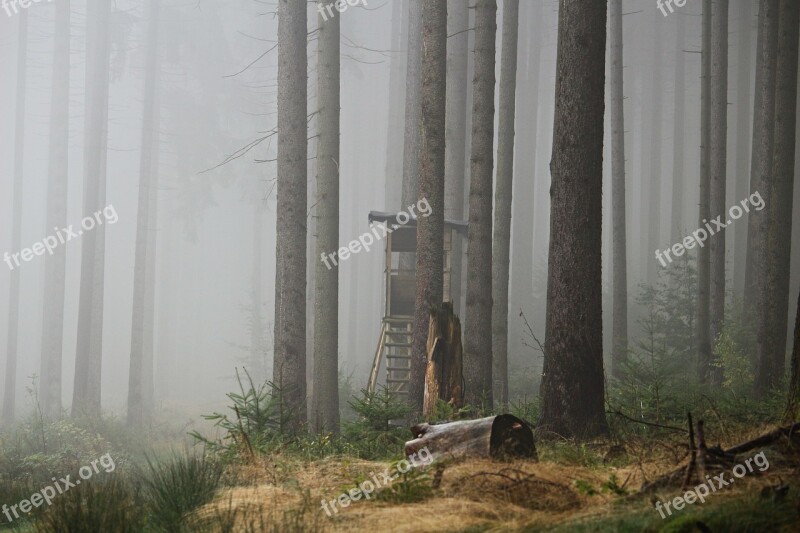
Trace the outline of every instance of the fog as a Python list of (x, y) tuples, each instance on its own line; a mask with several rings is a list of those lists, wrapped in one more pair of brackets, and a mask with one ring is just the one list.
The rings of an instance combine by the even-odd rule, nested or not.
[[(219, 408), (235, 385), (235, 368), (248, 367), (262, 380), (271, 377), (275, 271), (276, 171), (277, 63), (277, 3), (245, 0), (166, 0), (161, 4), (157, 86), (157, 221), (148, 230), (157, 234), (154, 319), (155, 396), (160, 411), (190, 417)], [(645, 220), (657, 221), (655, 242), (662, 250), (697, 228), (700, 112), (700, 2), (691, 2), (665, 17), (648, 0), (624, 1), (625, 46), (624, 65), (628, 200), (629, 292), (631, 299), (656, 266)], [(148, 15), (145, 1), (119, 0), (112, 2), (106, 204), (115, 208), (119, 221), (105, 225), (105, 276), (102, 357), (102, 401), (104, 410), (121, 413), (126, 406), (131, 348), (134, 267)], [(402, 125), (389, 120), (392, 96), (405, 91), (405, 38), (398, 33), (394, 1), (372, 0), (348, 8), (342, 15), (340, 237), (344, 244), (368, 230), (369, 211), (396, 211), (405, 206), (386, 204), (387, 191), (400, 190), (399, 177), (390, 175), (392, 158), (402, 157)], [(26, 60), (27, 81), (24, 140), (21, 243), (25, 249), (55, 232), (46, 225), (48, 161), (55, 5), (60, 1), (32, 3), (25, 11), (29, 26), (27, 56), (20, 57), (18, 34), (22, 13), (0, 13), (0, 209), (0, 252), (14, 253), (12, 226), (18, 63)], [(538, 337), (544, 332), (549, 226), (549, 198), (558, 6), (556, 1), (525, 1), (521, 4), (515, 177), (533, 182), (533, 201), (523, 200), (535, 217), (530, 241), (533, 293), (526, 315)], [(383, 256), (380, 245), (340, 263), (340, 368), (356, 390), (365, 387), (383, 317)], [(729, 207), (745, 198), (734, 183), (749, 172), (750, 134), (752, 106), (738, 106), (742, 87), (753, 95), (756, 9), (740, 24), (744, 2), (731, 2), (728, 138)], [(88, 213), (83, 206), (86, 54), (86, 1), (71, 2), (68, 223), (78, 225)], [(22, 413), (32, 409), (32, 376), (41, 374), (44, 256), (20, 264), (19, 350), (17, 404)], [(62, 404), (69, 409), (75, 371), (82, 246), (85, 236), (66, 242)], [(316, 5), (309, 2), (309, 273), (317, 260), (311, 238), (314, 234)], [(518, 309), (509, 312), (511, 369), (532, 369), (528, 394), (536, 393), (541, 357), (527, 346)], [(606, 123), (603, 241), (604, 293), (610, 301), (611, 252), (610, 133)], [(740, 220), (726, 233), (729, 265), (738, 292), (737, 235), (748, 226)], [(677, 89), (686, 114), (682, 130), (676, 130), (676, 61), (681, 54), (685, 65), (685, 87)], [(791, 294), (796, 295), (800, 281), (800, 228), (794, 220)], [(0, 302), (8, 303), (11, 268), (0, 266)], [(9, 305), (0, 306), (0, 346), (7, 347)], [(673, 179), (684, 178), (682, 206), (673, 205)], [(403, 65), (398, 87), (389, 86), (393, 60)], [(740, 84), (739, 62), (749, 49), (749, 72)], [(313, 283), (307, 285), (310, 347)], [(522, 70), (539, 65), (533, 81), (522, 82)], [(535, 123), (523, 111), (523, 99), (537, 108)], [(684, 147), (683, 165), (675, 165), (676, 142)], [(604, 329), (610, 333), (610, 306), (604, 303)], [(635, 328), (638, 309), (632, 305), (629, 323)], [(503, 30), (498, 14), (497, 50)], [(683, 41), (679, 40), (678, 23), (685, 24)], [(800, 205), (800, 187), (795, 187), (795, 205)], [(511, 235), (514, 243), (526, 236)]]

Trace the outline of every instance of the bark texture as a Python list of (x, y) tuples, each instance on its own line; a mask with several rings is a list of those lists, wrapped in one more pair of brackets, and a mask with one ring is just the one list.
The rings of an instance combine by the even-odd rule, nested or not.
[[(726, 225), (731, 222), (728, 218), (726, 202), (727, 162), (727, 111), (728, 89), (728, 21), (729, 9), (728, 0), (714, 0), (712, 18), (711, 75), (711, 121), (710, 144), (710, 196), (709, 201), (711, 218), (721, 217), (719, 220)], [(724, 324), (725, 301), (725, 262), (726, 254), (725, 229), (715, 229), (715, 234), (709, 239), (710, 255), (710, 335), (712, 346), (715, 346)], [(723, 373), (716, 353), (713, 353), (710, 374), (711, 383), (718, 386), (722, 383)]]
[(520, 457), (538, 459), (532, 432), (527, 423), (509, 414), (500, 415), (473, 420), (466, 420), (434, 425), (425, 423), (412, 427), (411, 431), (415, 438), (405, 443), (405, 455), (410, 456), (426, 448), (434, 461), (458, 459), (467, 457), (500, 458)]
[(338, 248), (339, 236), (340, 85), (340, 16), (329, 17), (327, 21), (320, 15), (318, 19), (319, 33), (318, 37), (317, 94), (319, 110), (319, 140), (317, 154), (317, 188), (316, 209), (317, 221), (316, 256), (315, 297), (312, 428), (317, 433), (339, 433), (338, 356), (338, 305), (339, 301), (338, 264), (331, 264), (329, 269), (320, 258)]
[[(422, 75), (423, 0), (409, 0), (409, 16), (407, 52), (405, 124), (403, 159), (403, 178), (401, 198), (402, 205), (390, 207), (398, 209), (403, 209), (417, 200), (420, 166), (421, 121)], [(404, 261), (409, 261), (412, 266), (413, 261), (404, 257)]]
[[(753, 8), (758, 8), (756, 3), (749, 1), (738, 2), (739, 13), (737, 62), (736, 141), (736, 173), (735, 198), (739, 201), (748, 196), (750, 175), (751, 155), (753, 93), (751, 89), (752, 71), (752, 52), (751, 48), (753, 20)], [(733, 294), (742, 295), (744, 288), (747, 240), (747, 223), (738, 223), (734, 228), (733, 285)]]
[(760, 193), (766, 207), (760, 211), (750, 210), (748, 222), (747, 251), (745, 283), (745, 300), (750, 311), (745, 316), (756, 322), (756, 352), (755, 363), (756, 371), (754, 391), (757, 396), (763, 395), (771, 385), (773, 376), (769, 358), (758, 357), (766, 352), (765, 348), (767, 341), (763, 336), (768, 329), (759, 326), (759, 322), (767, 319), (767, 304), (768, 252), (767, 248), (768, 230), (768, 209), (772, 204), (770, 175), (773, 161), (775, 133), (775, 94), (777, 66), (779, 6), (778, 0), (761, 0), (759, 7), (759, 20), (756, 68), (756, 91), (754, 107), (752, 161), (750, 184), (750, 194)]
[(465, 401), (473, 407), (491, 409), (493, 405), (492, 350), (492, 191), (494, 110), (496, 16), (497, 9), (496, 0), (477, 0), (475, 16), (474, 68), (471, 155), (471, 176), (469, 196), (469, 217), (468, 256), (464, 367), (465, 387)]
[(437, 309), (431, 309), (429, 320), (428, 336), (426, 346), (428, 360), (425, 377), (425, 390), (422, 415), (427, 418), (434, 417), (438, 400), (442, 400), (457, 410), (463, 403), (463, 355), (460, 320), (454, 315), (452, 302), (445, 302)]
[(609, 90), (612, 154), (611, 166), (612, 178), (613, 291), (612, 377), (621, 378), (623, 364), (627, 357), (627, 276), (625, 154), (624, 125), (623, 50), (623, 33), (622, 0), (611, 0), (609, 4), (610, 75)]
[(768, 213), (767, 259), (768, 267), (764, 299), (766, 315), (758, 320), (757, 344), (756, 348), (758, 360), (766, 362), (758, 367), (761, 372), (769, 374), (756, 376), (759, 382), (774, 386), (780, 383), (785, 374), (786, 344), (788, 321), (793, 196), (794, 190), (798, 63), (798, 15), (800, 8), (796, 1), (780, 0), (776, 85), (774, 149), (770, 184), (772, 203), (766, 205), (763, 212)]
[(417, 224), (416, 284), (414, 322), (412, 340), (411, 365), (409, 389), (409, 401), (417, 413), (422, 413), (425, 376), (427, 364), (427, 348), (429, 311), (441, 307), (443, 296), (443, 269), (445, 161), (445, 123), (447, 20), (447, 3), (439, 0), (423, 0), (423, 39), (421, 112), (422, 119), (419, 200), (427, 199), (432, 212), (428, 217), (418, 217)]
[(391, 211), (401, 208), (401, 194), (403, 179), (403, 145), (405, 114), (405, 80), (407, 64), (407, 55), (409, 0), (396, 0), (392, 5), (392, 11), (391, 60), (389, 78), (389, 87), (387, 145), (386, 178), (385, 187), (385, 211)]
[[(467, 121), (467, 99), (468, 79), (467, 75), (469, 28), (469, 12), (467, 3), (462, 0), (448, 0), (447, 57), (445, 148), (445, 219), (464, 220), (465, 189), (466, 179)], [(451, 260), (450, 293), (456, 313), (460, 313), (463, 305), (463, 296), (462, 291), (464, 244), (462, 238), (455, 238), (452, 243)]]
[[(701, 159), (698, 227), (702, 228), (710, 217), (710, 167), (711, 157), (710, 153), (711, 91), (711, 60), (712, 0), (703, 0), (702, 29), (701, 99)], [(698, 249), (698, 275), (697, 322), (698, 368), (700, 382), (705, 383), (709, 380), (711, 371), (712, 341), (710, 333), (710, 247), (704, 246)]]
[(514, 165), (515, 108), (519, 4), (519, 0), (505, 0), (503, 8), (503, 29), (501, 55), (501, 75), (499, 89), (499, 115), (497, 161), (495, 193), (494, 234), (492, 244), (492, 345), (494, 388), (493, 395), (502, 406), (508, 405), (508, 326), (510, 310), (509, 301), (510, 242), (511, 232), (512, 200)]
[(280, 0), (278, 7), (279, 28), (278, 33), (278, 122), (277, 189), (276, 275), (273, 381), (280, 391), (285, 412), (290, 415), (289, 432), (299, 432), (306, 420), (306, 250), (307, 218), (307, 15), (305, 3), (288, 0)]
[(581, 3), (562, 0), (560, 4), (556, 75), (554, 135), (551, 164), (551, 212), (545, 353), (541, 391), (542, 401), (539, 429), (560, 435), (586, 438), (607, 432), (604, 405), (604, 386), (602, 326), (601, 264), (602, 174), (606, 31), (606, 3)]

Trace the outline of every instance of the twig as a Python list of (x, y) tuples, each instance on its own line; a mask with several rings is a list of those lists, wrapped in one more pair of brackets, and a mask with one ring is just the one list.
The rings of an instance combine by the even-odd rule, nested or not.
[(687, 413), (688, 421), (689, 434), (691, 457), (686, 469), (686, 474), (682, 486), (682, 490), (686, 489), (691, 481), (692, 472), (696, 462), (696, 448), (694, 436), (694, 432), (691, 412)]

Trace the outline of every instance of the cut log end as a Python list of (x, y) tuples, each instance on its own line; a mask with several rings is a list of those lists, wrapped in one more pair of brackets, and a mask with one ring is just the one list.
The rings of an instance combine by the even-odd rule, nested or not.
[(441, 424), (430, 424), (424, 423), (413, 426), (411, 430), (414, 439), (405, 443), (405, 452), (408, 457), (425, 447), (435, 460), (480, 457), (501, 459), (524, 458), (538, 460), (533, 434), (529, 425), (520, 419), (510, 414), (503, 414), (496, 416), (473, 420), (459, 421)]

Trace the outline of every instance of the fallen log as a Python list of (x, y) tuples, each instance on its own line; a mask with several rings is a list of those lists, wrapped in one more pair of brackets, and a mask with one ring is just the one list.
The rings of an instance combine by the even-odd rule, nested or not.
[(756, 448), (765, 446), (774, 442), (785, 436), (791, 438), (798, 436), (800, 429), (800, 423), (795, 423), (790, 426), (778, 428), (772, 431), (751, 440), (734, 446), (725, 451), (727, 454), (738, 454), (746, 452)]
[(409, 457), (425, 447), (435, 460), (471, 457), (512, 458), (516, 457), (538, 459), (532, 431), (527, 423), (509, 413), (473, 420), (468, 420), (437, 424), (422, 423), (410, 428), (415, 438), (405, 443), (405, 454)]

